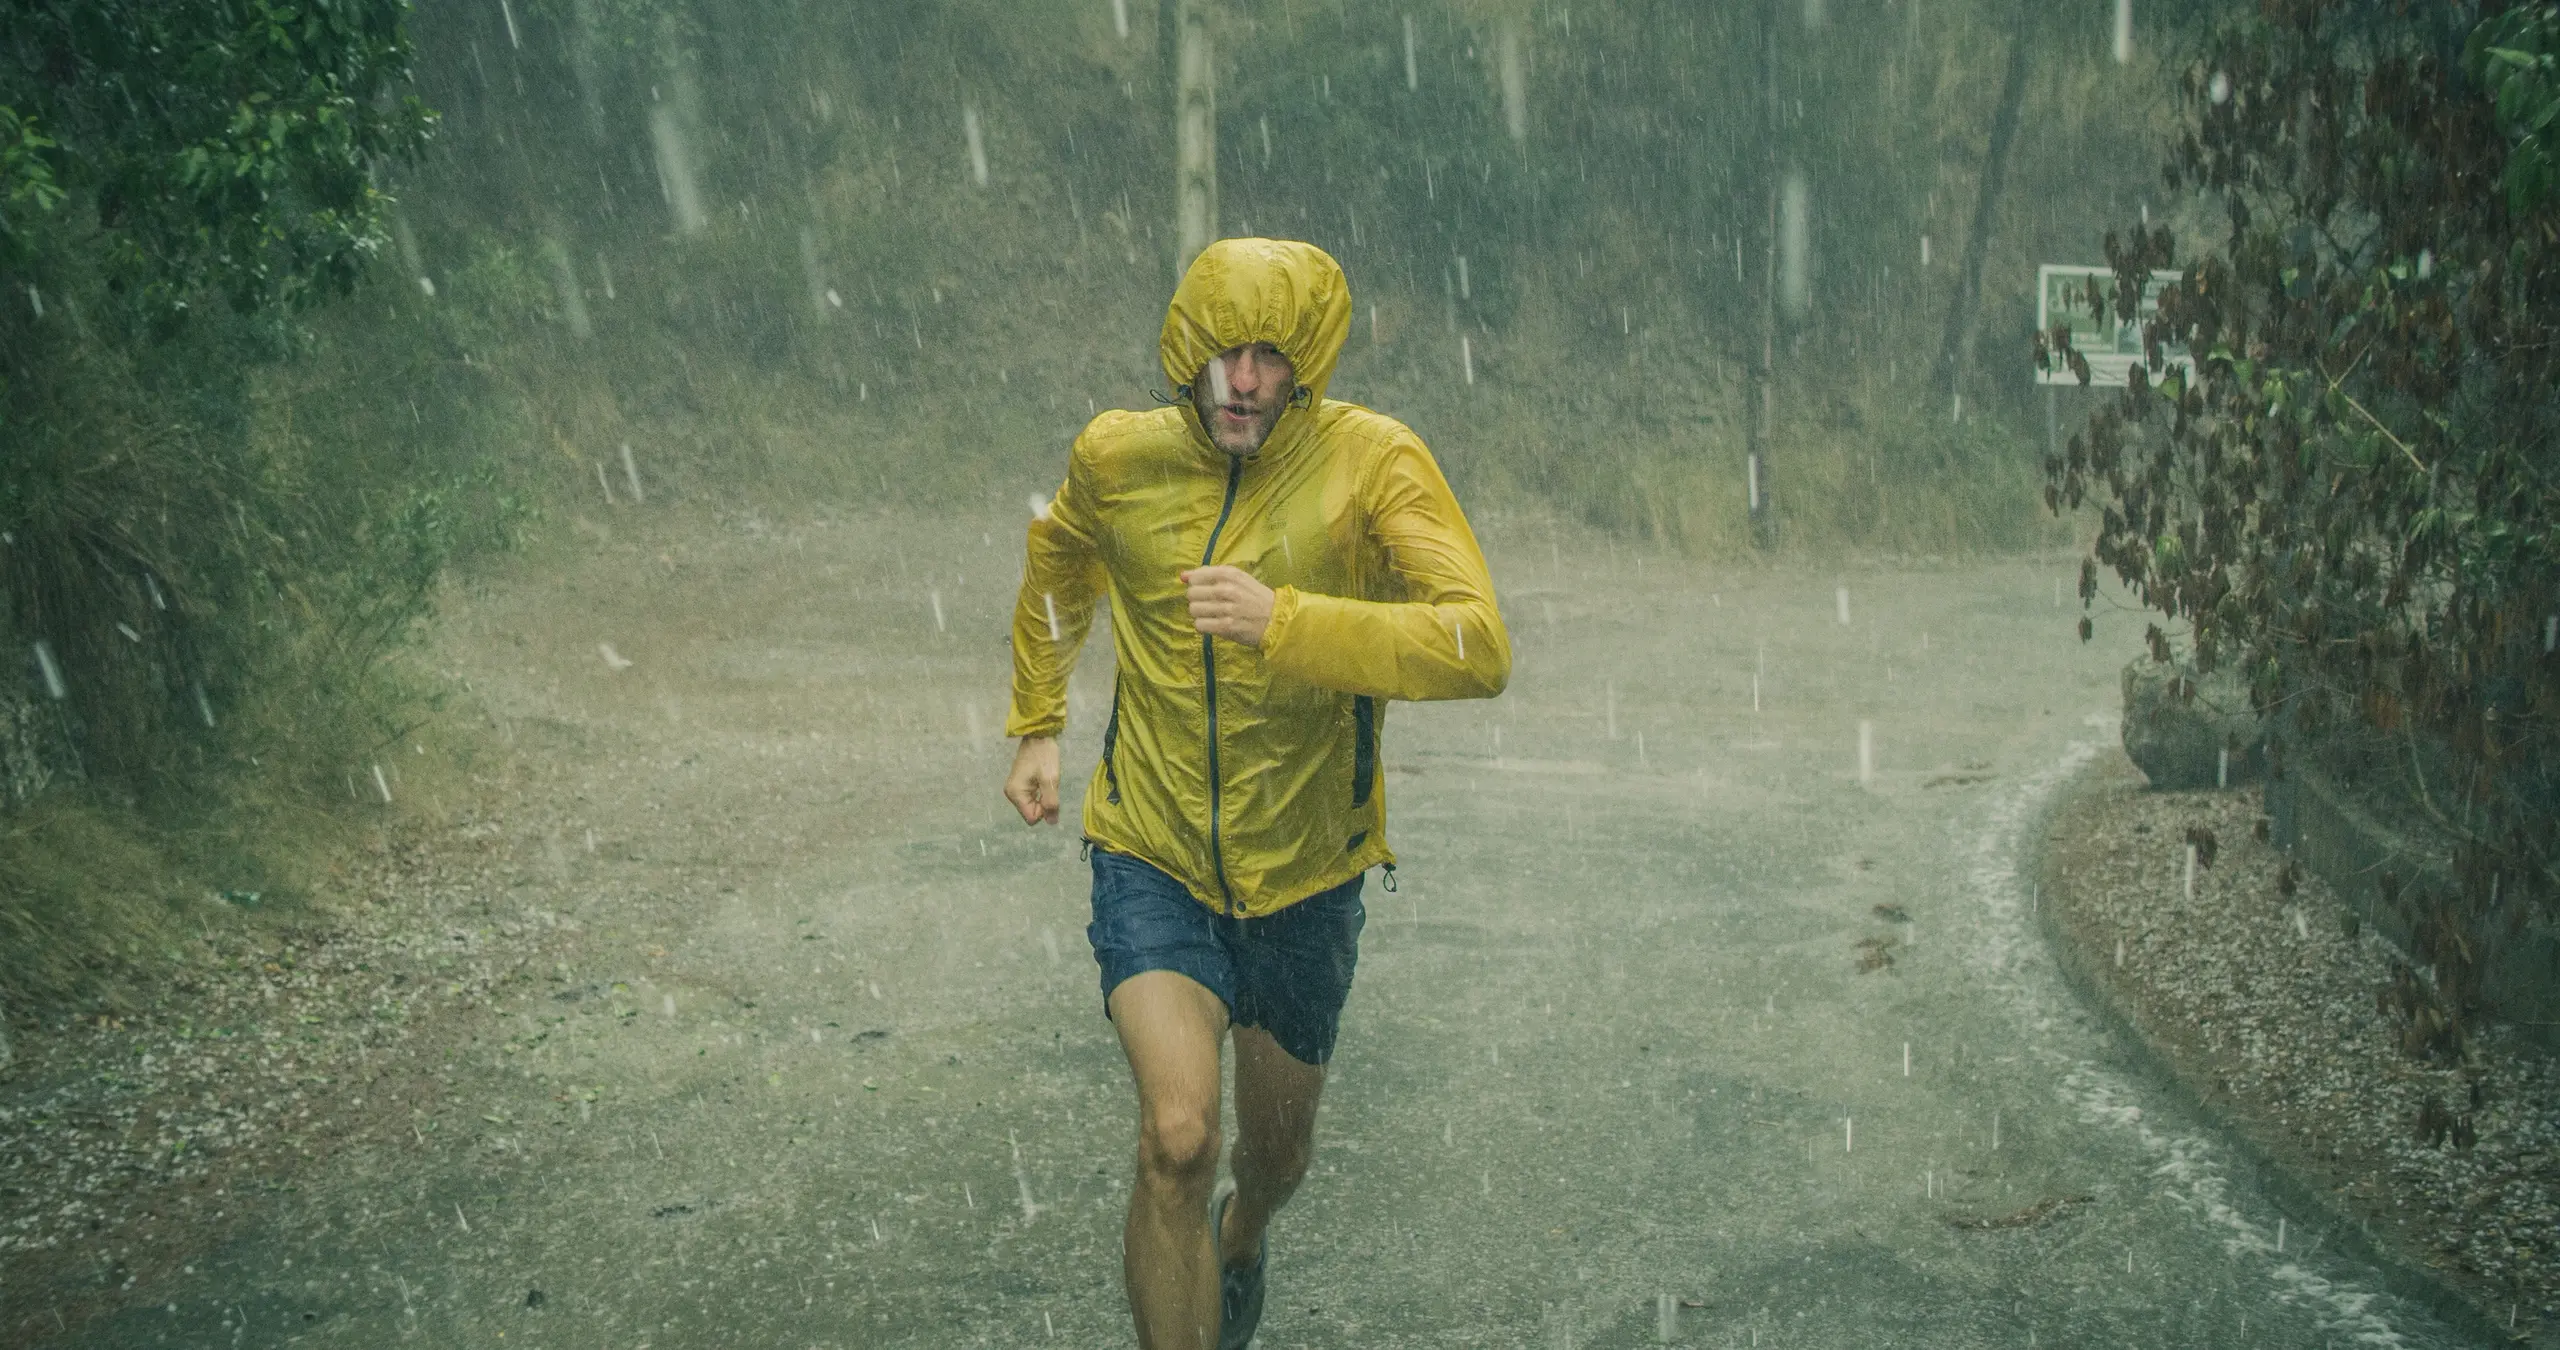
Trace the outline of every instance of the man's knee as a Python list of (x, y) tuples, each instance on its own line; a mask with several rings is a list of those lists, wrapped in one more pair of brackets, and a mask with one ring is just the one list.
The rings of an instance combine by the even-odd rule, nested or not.
[(1221, 1140), (1215, 1116), (1209, 1112), (1188, 1106), (1153, 1108), (1144, 1113), (1140, 1134), (1139, 1162), (1141, 1170), (1152, 1180), (1179, 1185), (1204, 1183), (1215, 1178)]

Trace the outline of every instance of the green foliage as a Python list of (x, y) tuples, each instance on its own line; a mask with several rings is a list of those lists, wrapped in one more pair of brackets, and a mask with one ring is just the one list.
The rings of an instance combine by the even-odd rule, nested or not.
[(2560, 197), (2560, 5), (2525, 5), (2487, 18), (2474, 30), (2465, 48), (2465, 66), (2472, 79), (2488, 91), (2496, 107), (2500, 132), (2514, 144), (2502, 175), (2511, 211), (2522, 214)]
[(159, 955), (180, 930), (178, 909), (168, 901), (177, 893), (166, 859), (111, 806), (60, 792), (25, 811), (0, 819), (0, 1006), (24, 1009), (118, 991), (120, 973)]
[(155, 319), (183, 310), (210, 291), (245, 311), (347, 291), (380, 241), (381, 198), (370, 177), (377, 162), (412, 156), (424, 145), (433, 117), (401, 88), (409, 71), (403, 0), (233, 0), (180, 4), (143, 0), (22, 0), (10, 7), (9, 33), (0, 51), (0, 176), (12, 213), (0, 218), (0, 267), (21, 267), (41, 257), (61, 266), (97, 267), (111, 290), (132, 294)]
[[(412, 95), (404, 0), (18, 0), (0, 31), (0, 420), (0, 648), (15, 679), (0, 684), (0, 949), (0, 999), (64, 997), (133, 946), (185, 872), (219, 887), (284, 857), (357, 756), (409, 721), (430, 692), (407, 687), (381, 660), (416, 628), (450, 559), (500, 541), (522, 514), (513, 483), (489, 455), (471, 404), (478, 382), (391, 360), (362, 371), (344, 305), (382, 244), (390, 204), (375, 175), (423, 150), (434, 119)], [(370, 375), (416, 374), (392, 405)], [(444, 415), (436, 436), (424, 435), (422, 407)]]
[[(2393, 12), (2338, 0), (2290, 0), (2220, 29), (2182, 81), (2188, 128), (2169, 160), (2168, 182), (2212, 199), (2230, 222), (2224, 243), (2187, 260), (2144, 335), (2153, 361), (2047, 468), (2049, 502), (2104, 508), (2081, 595), (2094, 600), (2096, 564), (2111, 566), (2148, 605), (2181, 622), (2199, 668), (2237, 665), (2296, 749), (2329, 742), (2375, 745), (2401, 787), (2459, 841), (2460, 895), (2423, 897), (2418, 960), (2435, 965), (2444, 1026), (2478, 1011), (2485, 955), (2535, 907), (2560, 904), (2560, 669), (2550, 644), (2560, 606), (2560, 483), (2550, 474), (2560, 406), (2560, 252), (2550, 198), (2515, 211), (2505, 108), (2464, 79), (2460, 36), (2479, 6)], [(2117, 313), (2129, 312), (2149, 269), (2179, 265), (2168, 229), (2108, 238)], [(2166, 367), (2156, 352), (2173, 339), (2198, 355), (2196, 379)], [(2512, 12), (2489, 30), (2516, 36)]]

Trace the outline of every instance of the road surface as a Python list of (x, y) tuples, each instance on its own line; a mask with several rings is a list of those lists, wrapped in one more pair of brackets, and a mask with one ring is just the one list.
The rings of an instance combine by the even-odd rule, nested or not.
[[(2333, 1252), (2232, 1175), (2213, 1136), (2140, 1078), (2062, 986), (2034, 928), (2027, 856), (2040, 816), (2113, 733), (2115, 668), (2134, 650), (2139, 617), (2107, 613), (2085, 647), (2056, 591), (2070, 558), (1754, 569), (1675, 562), (1535, 518), (1480, 520), (1518, 651), (1512, 688), (1496, 702), (1393, 706), (1383, 740), (1399, 889), (1368, 886), (1369, 921), (1309, 1181), (1276, 1226), (1264, 1349), (1695, 1346), (2442, 1346), (2454, 1338)], [(556, 883), (489, 900), (498, 918), (538, 894), (575, 926), (550, 974), (505, 1003), (451, 1065), (434, 1118), (340, 1152), (156, 1293), (86, 1327), (78, 1345), (996, 1347), (1130, 1345), (1116, 1258), (1134, 1134), (1127, 1074), (1099, 1005), (1072, 824), (1108, 693), (1109, 651), (1098, 639), (1077, 676), (1066, 830), (1025, 830), (1001, 801), (1004, 626), (1021, 545), (1013, 518), (705, 521), (631, 515), (457, 597), (435, 652), (544, 782)]]

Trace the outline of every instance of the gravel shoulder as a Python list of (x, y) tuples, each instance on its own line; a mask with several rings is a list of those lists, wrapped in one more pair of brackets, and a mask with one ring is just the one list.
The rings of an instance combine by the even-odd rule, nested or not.
[(92, 1312), (190, 1267), (187, 1259), (307, 1182), (339, 1152), (375, 1140), (427, 1141), (454, 1131), (450, 1062), (473, 1046), (506, 1039), (490, 1011), (549, 972), (549, 957), (577, 940), (583, 925), (559, 911), (558, 858), (569, 823), (535, 807), (529, 764), (514, 758), (464, 780), (469, 807), (385, 814), (334, 867), (315, 903), (271, 913), (226, 913), (235, 902), (207, 895), (198, 930), (137, 981), (127, 1004), (115, 1012), (55, 1012), (14, 1026), (16, 1055), (0, 1091), (0, 1340), (75, 1330)]
[[(2298, 1241), (2364, 1248), (2409, 1296), (2490, 1337), (2560, 1347), (2560, 1063), (2498, 1026), (2481, 1032), (2461, 1063), (2428, 1064), (2402, 1053), (2398, 1026), (2376, 1001), (2390, 981), (2395, 952), (2315, 876), (2287, 873), (2285, 856), (2262, 839), (2259, 791), (2153, 792), (2119, 751), (2108, 751), (2052, 821), (2042, 858), (2040, 920), (2070, 981), (2258, 1164), (2265, 1186), (2301, 1212)], [(2210, 840), (2210, 862), (2188, 874), (2189, 839)]]

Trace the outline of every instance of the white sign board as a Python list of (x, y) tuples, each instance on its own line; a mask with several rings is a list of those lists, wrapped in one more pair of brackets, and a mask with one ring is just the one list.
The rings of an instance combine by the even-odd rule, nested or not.
[[(2116, 289), (2114, 270), (2103, 266), (2041, 265), (2038, 270), (2037, 331), (2049, 334), (2057, 324), (2068, 324), (2072, 346), (2090, 366), (2092, 386), (2125, 386), (2129, 369), (2142, 361), (2141, 325), (2156, 315), (2160, 291), (2183, 275), (2175, 271), (2154, 271), (2142, 295), (2139, 315), (2132, 318), (2111, 315), (2103, 325), (2087, 303), (2087, 281), (2094, 277), (2111, 310)], [(2078, 377), (2057, 354), (2035, 375), (2038, 384), (2078, 386)], [(2193, 362), (2183, 344), (2170, 344), (2163, 352), (2166, 367), (2150, 381), (2156, 386), (2170, 369), (2184, 368), (2192, 378)]]

